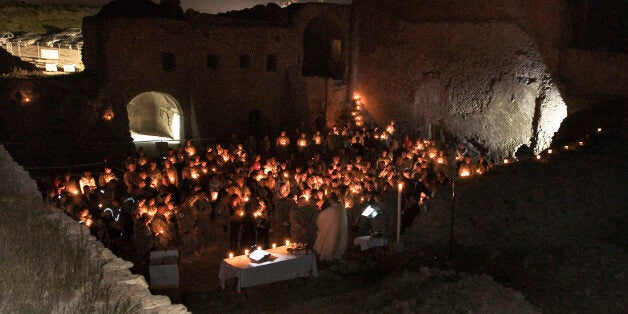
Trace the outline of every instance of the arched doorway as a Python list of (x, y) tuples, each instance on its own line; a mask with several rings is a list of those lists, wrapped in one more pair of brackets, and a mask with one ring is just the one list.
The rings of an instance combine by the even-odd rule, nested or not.
[(302, 76), (317, 76), (336, 79), (334, 80), (343, 79), (345, 65), (343, 53), (345, 36), (335, 20), (326, 16), (320, 15), (310, 21), (304, 30), (303, 41), (303, 50), (304, 56), (302, 70)]
[(133, 98), (127, 105), (127, 109), (129, 121), (129, 128), (133, 139), (136, 144), (144, 142), (178, 142), (182, 138), (183, 132), (183, 113), (176, 99), (169, 95), (161, 92), (150, 91), (142, 93)]

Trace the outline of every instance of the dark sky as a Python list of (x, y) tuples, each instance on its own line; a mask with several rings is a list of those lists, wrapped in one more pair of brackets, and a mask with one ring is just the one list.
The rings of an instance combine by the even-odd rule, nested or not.
[[(351, 0), (326, 0), (322, 1), (318, 0), (303, 0), (299, 1), (291, 0), (227, 0), (181, 0), (181, 3), (184, 10), (191, 8), (197, 11), (203, 12), (214, 13), (251, 7), (258, 4), (262, 4), (270, 2), (282, 3), (293, 2), (319, 2), (346, 3), (351, 3)], [(25, 2), (35, 4), (73, 4), (96, 5), (101, 5), (109, 2), (112, 0), (22, 0)], [(159, 0), (151, 0), (155, 2), (159, 2)]]

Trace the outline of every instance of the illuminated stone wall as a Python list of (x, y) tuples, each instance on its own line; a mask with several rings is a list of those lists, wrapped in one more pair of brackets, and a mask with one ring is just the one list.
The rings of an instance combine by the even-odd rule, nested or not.
[(359, 54), (356, 92), (362, 96), (366, 108), (379, 125), (394, 119), (402, 130), (413, 132), (419, 127), (425, 132), (426, 122), (430, 123), (462, 140), (467, 140), (484, 149), (494, 157), (512, 156), (521, 145), (535, 147), (537, 151), (548, 146), (552, 136), (567, 113), (559, 88), (535, 41), (525, 29), (509, 17), (522, 8), (516, 6), (470, 7), (466, 15), (460, 7), (433, 6), (428, 13), (404, 0), (395, 4), (363, 1), (357, 5), (359, 24)]

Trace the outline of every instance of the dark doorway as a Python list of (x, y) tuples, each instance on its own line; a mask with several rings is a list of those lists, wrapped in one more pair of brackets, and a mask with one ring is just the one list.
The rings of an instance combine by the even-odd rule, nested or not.
[(336, 79), (337, 80), (343, 78), (345, 64), (343, 52), (344, 39), (343, 32), (333, 19), (322, 16), (318, 16), (310, 21), (304, 30), (303, 41), (304, 57), (302, 71), (303, 76), (317, 76)]

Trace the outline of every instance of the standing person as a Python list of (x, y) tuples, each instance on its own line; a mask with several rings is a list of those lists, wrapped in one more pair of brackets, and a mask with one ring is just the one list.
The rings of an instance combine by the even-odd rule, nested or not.
[(348, 235), (348, 224), (347, 213), (340, 202), (336, 193), (331, 193), (330, 198), (331, 204), (320, 212), (317, 219), (318, 233), (314, 246), (314, 250), (319, 253), (319, 260), (325, 260), (340, 259), (346, 250)]

